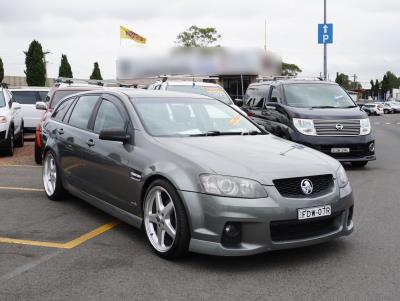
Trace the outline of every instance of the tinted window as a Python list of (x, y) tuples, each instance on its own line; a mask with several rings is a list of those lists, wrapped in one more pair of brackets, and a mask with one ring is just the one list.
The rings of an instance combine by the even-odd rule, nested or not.
[(37, 100), (36, 97), (36, 91), (12, 91), (15, 101), (21, 104), (35, 104)]
[(269, 101), (274, 102), (280, 102), (281, 100), (281, 98), (279, 92), (276, 87), (274, 87), (271, 93), (271, 100)]
[(103, 100), (98, 111), (94, 127), (94, 132), (99, 133), (105, 129), (111, 129), (113, 128), (124, 129), (125, 127), (124, 121), (120, 113), (115, 105), (109, 101)]
[(39, 91), (38, 94), (39, 92), (40, 101), (44, 102), (47, 101), (46, 98), (48, 94), (48, 92), (46, 91)]
[(0, 107), (4, 107), (6, 104), (5, 99), (3, 93), (2, 89), (1, 91), (0, 89)]
[(88, 96), (84, 96), (80, 97), (80, 98), (73, 109), (73, 110), (69, 119), (69, 124), (76, 127), (84, 129), (86, 129), (88, 125), (90, 117), (97, 102), (99, 97), (95, 95), (92, 95)]
[(63, 98), (76, 93), (83, 92), (82, 90), (57, 90), (54, 94), (51, 102), (50, 107), (53, 108), (57, 105), (60, 100), (63, 99)]
[(58, 121), (62, 121), (63, 118), (68, 109), (72, 102), (75, 98), (71, 98), (62, 102), (56, 109), (52, 116), (53, 119)]
[(355, 105), (351, 98), (348, 95), (339, 85), (331, 84), (306, 84), (290, 84), (284, 85), (285, 97), (286, 97), (287, 105), (295, 107), (308, 108), (312, 107), (317, 108), (337, 108), (354, 107)]

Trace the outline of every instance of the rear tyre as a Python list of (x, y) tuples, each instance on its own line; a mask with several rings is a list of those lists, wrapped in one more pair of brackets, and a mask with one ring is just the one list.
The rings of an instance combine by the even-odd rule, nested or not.
[(18, 137), (15, 142), (15, 146), (18, 147), (23, 147), (24, 145), (24, 133), (23, 124), (22, 124), (20, 132)]
[(36, 163), (40, 165), (41, 163), (42, 165), (42, 151), (40, 147), (35, 143), (34, 152), (34, 158)]
[(389, 114), (391, 112), (388, 110), (384, 110), (384, 114)]
[(351, 165), (354, 167), (362, 167), (367, 166), (365, 165), (369, 162), (367, 161), (359, 161), (357, 162), (351, 162)]
[(42, 176), (44, 189), (47, 196), (50, 200), (57, 201), (62, 199), (65, 197), (66, 193), (63, 187), (60, 175), (58, 166), (54, 155), (52, 151), (48, 151), (45, 155), (43, 162)]
[(143, 202), (144, 230), (148, 241), (155, 253), (159, 256), (166, 259), (172, 259), (182, 257), (188, 252), (190, 237), (190, 231), (185, 209), (183, 204), (175, 188), (170, 183), (165, 180), (160, 179), (153, 182), (148, 189)]

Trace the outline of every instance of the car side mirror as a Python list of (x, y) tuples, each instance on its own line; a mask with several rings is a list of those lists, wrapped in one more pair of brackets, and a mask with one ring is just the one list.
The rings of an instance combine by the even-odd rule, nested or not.
[(47, 110), (47, 104), (44, 102), (39, 102), (41, 101), (37, 102), (36, 102), (35, 106), (37, 110)]
[(238, 98), (234, 100), (235, 105), (239, 106), (237, 107), (242, 107), (243, 105), (243, 100)]
[(129, 141), (131, 137), (125, 130), (121, 129), (105, 129), (100, 132), (99, 137), (100, 140), (117, 141), (119, 141), (125, 143)]

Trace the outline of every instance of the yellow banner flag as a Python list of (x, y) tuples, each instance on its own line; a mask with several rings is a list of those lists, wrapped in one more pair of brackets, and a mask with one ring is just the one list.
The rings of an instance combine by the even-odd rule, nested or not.
[(138, 34), (122, 26), (120, 26), (120, 39), (130, 39), (142, 44), (145, 44), (146, 42), (146, 38), (141, 36)]

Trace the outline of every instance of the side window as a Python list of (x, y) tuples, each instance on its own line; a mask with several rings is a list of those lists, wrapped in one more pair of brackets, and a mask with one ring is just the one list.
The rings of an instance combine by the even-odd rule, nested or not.
[(94, 108), (99, 98), (99, 96), (95, 95), (88, 95), (86, 96), (82, 96), (77, 102), (72, 112), (68, 123), (73, 126), (83, 129), (87, 129), (88, 124)]
[(263, 103), (265, 98), (263, 97), (258, 99), (254, 102), (254, 106), (253, 107), (258, 109), (262, 108)]
[(281, 102), (281, 98), (279, 92), (276, 87), (272, 87), (271, 98), (270, 97), (270, 102), (274, 102), (278, 103), (278, 102), (280, 103)]
[(60, 104), (53, 113), (51, 118), (57, 121), (61, 122), (65, 114), (75, 98), (70, 98), (68, 99), (67, 99)]
[(113, 129), (111, 128), (124, 129), (125, 127), (125, 123), (123, 118), (117, 108), (111, 101), (103, 100), (99, 108), (96, 118), (94, 126), (94, 132), (99, 133), (105, 129)]

